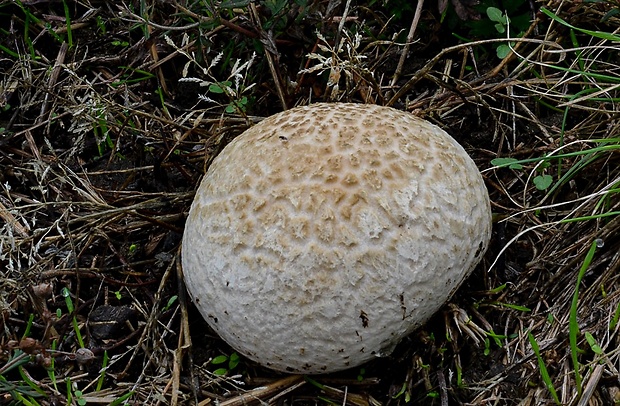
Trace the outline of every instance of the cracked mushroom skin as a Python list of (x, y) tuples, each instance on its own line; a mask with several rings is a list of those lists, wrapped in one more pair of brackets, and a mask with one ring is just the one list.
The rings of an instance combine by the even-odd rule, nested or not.
[(491, 233), (491, 212), (488, 193), (476, 165), (458, 143), (440, 128), (412, 115), (395, 109), (373, 105), (338, 103), (320, 103), (275, 114), (239, 135), (216, 157), (199, 186), (186, 223), (182, 247), (184, 279), (191, 298), (211, 327), (233, 348), (265, 367), (286, 372), (312, 374), (332, 372), (353, 367), (379, 356), (389, 355), (397, 343), (431, 317), (449, 298), (479, 262), (488, 245)]

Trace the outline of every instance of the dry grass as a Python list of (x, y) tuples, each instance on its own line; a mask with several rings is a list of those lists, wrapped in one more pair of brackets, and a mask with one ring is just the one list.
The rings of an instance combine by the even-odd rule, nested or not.
[[(240, 3), (237, 9), (209, 6), (213, 2), (24, 2), (0, 2), (0, 132), (0, 404), (24, 397), (45, 404), (111, 403), (129, 393), (128, 404), (243, 404), (259, 399), (268, 402), (375, 404), (457, 404), (528, 405), (554, 403), (552, 392), (566, 405), (606, 405), (620, 402), (619, 359), (620, 299), (620, 198), (620, 137), (618, 44), (609, 37), (618, 25), (614, 3), (551, 2), (546, 6), (581, 32), (534, 9), (530, 28), (512, 42), (514, 53), (502, 61), (494, 56), (495, 40), (461, 43), (449, 34), (466, 26), (455, 16), (454, 5), (465, 18), (472, 15), (459, 0), (451, 3), (447, 20), (441, 23), (434, 4), (401, 16), (390, 16), (390, 3), (310, 2), (304, 7), (292, 2), (279, 11), (276, 2)], [(199, 179), (219, 149), (253, 123), (284, 108), (321, 100), (340, 100), (394, 105), (441, 125), (467, 148), (485, 175), (496, 217), (493, 245), (483, 263), (441, 313), (398, 347), (393, 356), (344, 373), (307, 379), (278, 375), (244, 360), (225, 376), (215, 375), (211, 358), (234, 352), (210, 332), (185, 297), (178, 252), (185, 217)], [(495, 166), (490, 162), (497, 157), (520, 160), (511, 168)], [(600, 244), (590, 262), (586, 255), (597, 239)], [(540, 349), (537, 357), (528, 333)], [(42, 396), (29, 398), (36, 386)]]

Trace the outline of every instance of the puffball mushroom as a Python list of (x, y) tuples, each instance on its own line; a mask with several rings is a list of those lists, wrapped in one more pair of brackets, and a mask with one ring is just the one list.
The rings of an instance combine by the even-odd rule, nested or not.
[(364, 104), (326, 103), (295, 108), (269, 117), (234, 139), (214, 160), (200, 184), (188, 216), (182, 244), (182, 263), (188, 292), (204, 318), (223, 340), (247, 357), (273, 370), (309, 374), (332, 372), (356, 366), (376, 357), (388, 355), (399, 341), (421, 325), (443, 305), (480, 260), (491, 238), (491, 213), (488, 194), (478, 169), (462, 147), (443, 130), (417, 117), (392, 108)]

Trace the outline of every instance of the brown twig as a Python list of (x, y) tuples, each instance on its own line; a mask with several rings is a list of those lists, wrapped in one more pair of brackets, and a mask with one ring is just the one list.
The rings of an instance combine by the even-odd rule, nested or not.
[[(276, 381), (259, 388), (248, 391), (235, 397), (219, 403), (219, 406), (244, 406), (259, 402), (281, 391), (298, 384), (305, 384), (303, 376), (299, 375), (293, 375)], [(207, 399), (200, 402), (197, 406), (205, 406), (211, 403), (211, 399)]]
[(49, 104), (50, 99), (52, 90), (57, 82), (65, 59), (68, 48), (68, 44), (64, 41), (61, 46), (57, 55), (55, 63), (49, 78), (47, 86), (48, 88), (44, 98), (39, 117), (37, 118), (36, 123), (39, 123), (50, 120), (46, 116), (48, 112)]
[(276, 44), (271, 35), (265, 33), (261, 25), (260, 18), (255, 3), (251, 2), (250, 5), (250, 9), (253, 17), (254, 23), (261, 33), (261, 41), (264, 46), (264, 53), (268, 63), (269, 68), (276, 90), (279, 99), (283, 110), (287, 110), (288, 108), (287, 97), (283, 88), (278, 70), (274, 61), (274, 55), (277, 60), (279, 57), (277, 51)]
[(414, 40), (415, 34), (420, 18), (424, 2), (424, 0), (418, 0), (415, 12), (405, 44), (404, 44), (399, 61), (391, 82), (391, 87), (395, 86), (402, 72), (404, 65), (406, 59), (409, 52), (410, 47)]

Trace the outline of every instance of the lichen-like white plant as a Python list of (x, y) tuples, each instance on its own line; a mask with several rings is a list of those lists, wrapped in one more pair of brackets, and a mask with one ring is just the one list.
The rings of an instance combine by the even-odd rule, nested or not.
[[(248, 84), (247, 81), (249, 70), (255, 59), (256, 55), (254, 52), (249, 60), (244, 62), (238, 59), (234, 63), (228, 76), (223, 79), (218, 79), (212, 70), (215, 67), (221, 62), (223, 56), (222, 52), (218, 53), (211, 61), (208, 66), (204, 67), (196, 60), (194, 53), (187, 52), (185, 48), (189, 41), (189, 37), (185, 34), (182, 40), (181, 46), (177, 46), (167, 35), (165, 38), (166, 42), (178, 52), (183, 55), (188, 59), (182, 71), (182, 78), (178, 81), (185, 82), (196, 82), (202, 87), (207, 87), (207, 92), (198, 95), (198, 99), (210, 103), (221, 105), (221, 103), (217, 101), (211, 96), (219, 94), (223, 94), (227, 97), (229, 101), (225, 106), (226, 113), (244, 113), (248, 102), (247, 94), (255, 85), (255, 83)], [(189, 71), (192, 65), (196, 67), (198, 72), (202, 72), (202, 77), (190, 76)]]
[(352, 37), (344, 30), (338, 45), (334, 47), (330, 45), (323, 35), (317, 32), (317, 36), (319, 40), (318, 47), (325, 54), (315, 53), (311, 53), (306, 56), (318, 63), (306, 69), (300, 71), (300, 73), (313, 73), (315, 72), (322, 73), (329, 70), (329, 78), (327, 84), (327, 93), (326, 98), (330, 100), (337, 100), (341, 97), (340, 86), (340, 81), (344, 72), (345, 82), (347, 91), (354, 87), (355, 77), (372, 77), (373, 73), (365, 64), (367, 56), (359, 53), (358, 51), (361, 45), (362, 36), (356, 32)]

